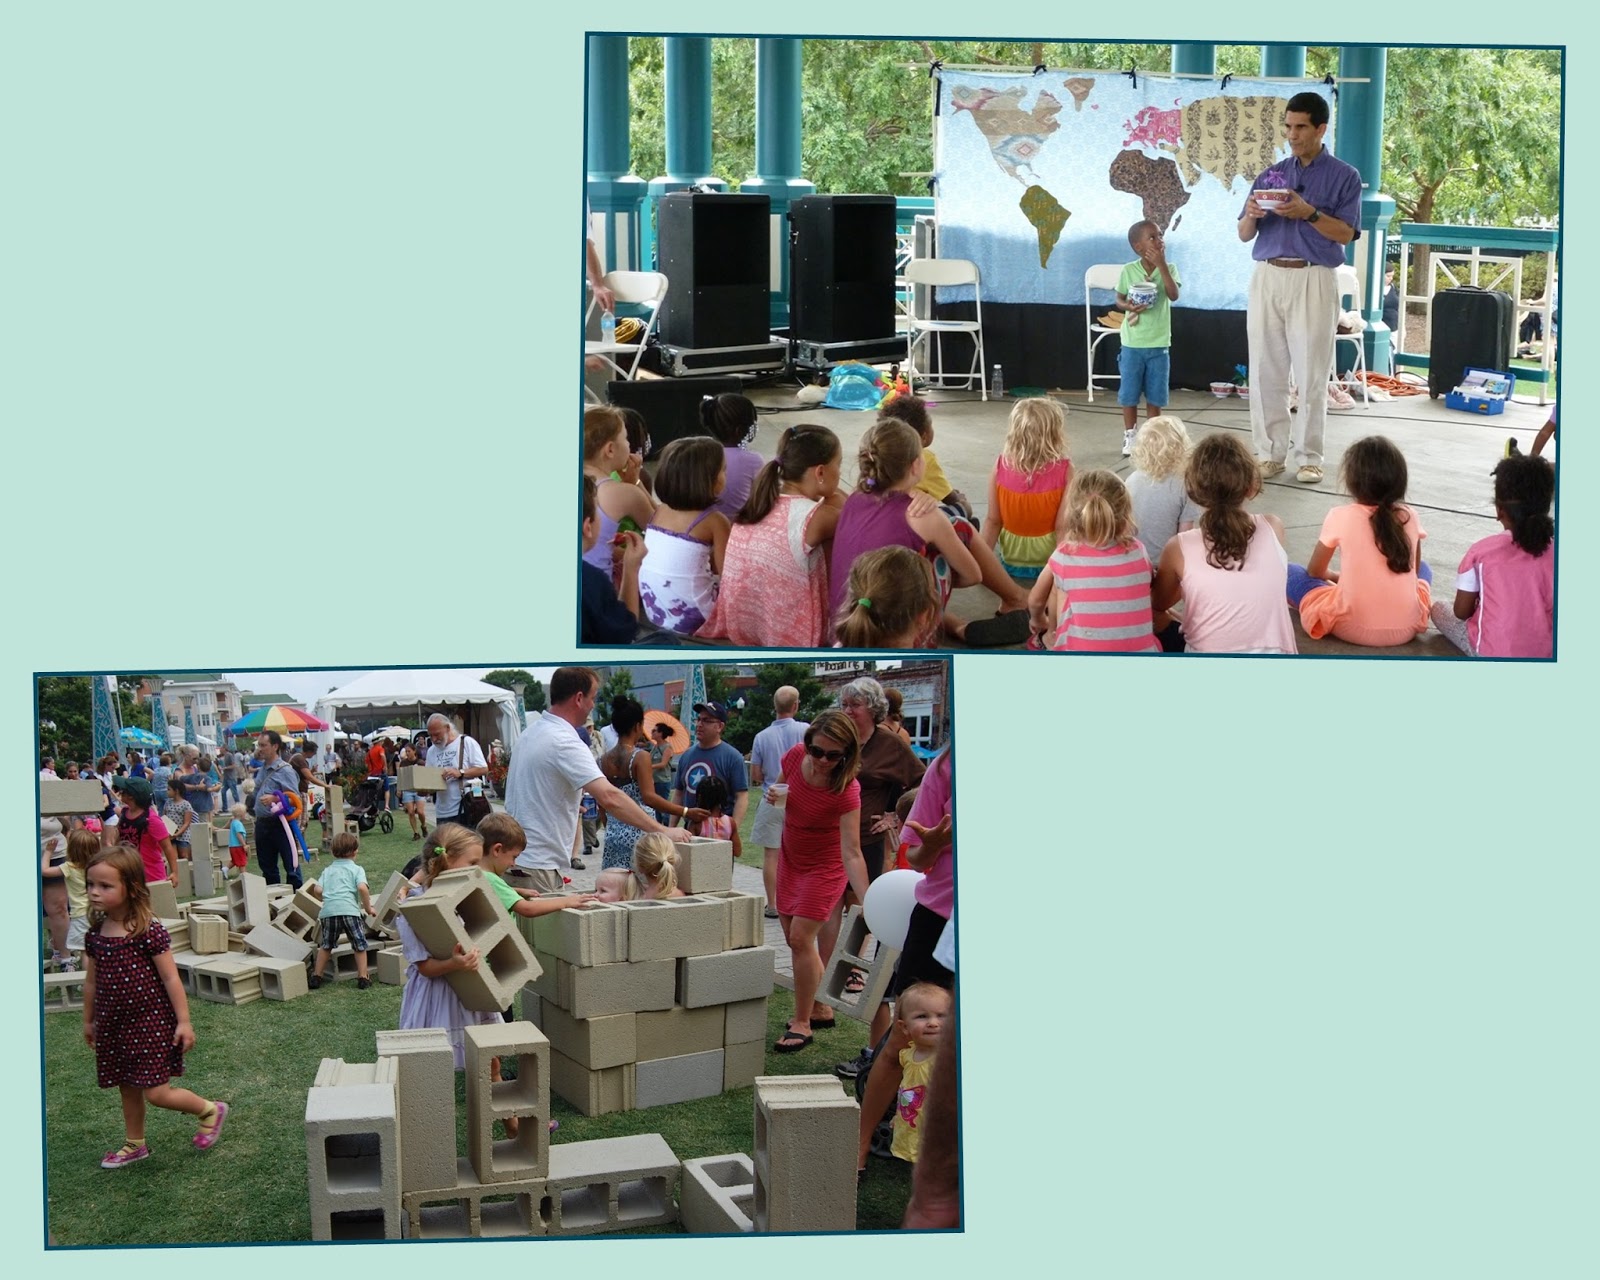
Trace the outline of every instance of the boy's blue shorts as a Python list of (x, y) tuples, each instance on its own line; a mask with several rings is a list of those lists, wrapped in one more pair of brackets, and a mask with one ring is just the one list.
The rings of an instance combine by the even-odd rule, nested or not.
[(1148, 405), (1163, 409), (1169, 401), (1170, 348), (1141, 348), (1122, 345), (1119, 357), (1119, 370), (1121, 377), (1118, 393), (1118, 404), (1123, 407), (1137, 407), (1142, 395)]

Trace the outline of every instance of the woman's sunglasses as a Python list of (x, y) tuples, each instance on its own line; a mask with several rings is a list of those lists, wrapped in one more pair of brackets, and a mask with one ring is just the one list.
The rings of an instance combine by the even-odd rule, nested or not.
[(809, 755), (816, 759), (830, 762), (837, 762), (844, 757), (845, 751), (830, 751), (824, 750), (814, 745), (808, 744), (806, 748)]

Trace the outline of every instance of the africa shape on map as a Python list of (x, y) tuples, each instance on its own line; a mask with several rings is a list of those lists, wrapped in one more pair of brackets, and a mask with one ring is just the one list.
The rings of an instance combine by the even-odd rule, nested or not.
[[(1227, 188), (1238, 177), (1249, 179), (1273, 162), (1278, 145), (1277, 124), (1287, 103), (1280, 97), (1252, 96), (1234, 98), (1214, 96), (1164, 110), (1146, 106), (1125, 122), (1122, 148), (1107, 166), (1111, 188), (1140, 198), (1144, 216), (1166, 232), (1176, 227), (1193, 188), (1207, 173)], [(1003, 91), (978, 87), (953, 87), (951, 106), (969, 113), (988, 143), (991, 155), (1003, 171), (1026, 188), (1019, 205), (1038, 236), (1041, 269), (1047, 266), (1071, 212), (1038, 181), (1032, 164), (1058, 129), (1062, 103), (1048, 91), (1039, 91), (1030, 110), (1021, 106), (1028, 87), (1020, 86)], [(1093, 82), (1084, 76), (1064, 81), (1078, 112), (1092, 92)]]

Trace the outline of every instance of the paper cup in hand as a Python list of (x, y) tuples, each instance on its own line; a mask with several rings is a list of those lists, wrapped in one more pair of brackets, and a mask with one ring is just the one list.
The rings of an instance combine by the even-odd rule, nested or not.
[(788, 785), (779, 781), (770, 785), (767, 791), (767, 800), (774, 808), (783, 809), (786, 804)]

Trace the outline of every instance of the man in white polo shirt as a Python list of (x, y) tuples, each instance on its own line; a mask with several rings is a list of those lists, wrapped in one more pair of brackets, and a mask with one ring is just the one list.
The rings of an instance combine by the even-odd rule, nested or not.
[(528, 844), (515, 863), (531, 877), (530, 887), (543, 891), (560, 891), (563, 871), (571, 867), (572, 852), (578, 836), (580, 796), (587, 791), (604, 811), (641, 830), (662, 833), (679, 843), (690, 838), (685, 828), (664, 828), (650, 813), (605, 779), (581, 729), (593, 709), (600, 682), (598, 673), (587, 667), (557, 668), (548, 686), (549, 709), (524, 731), (513, 750), (506, 781), (506, 811), (521, 824)]

